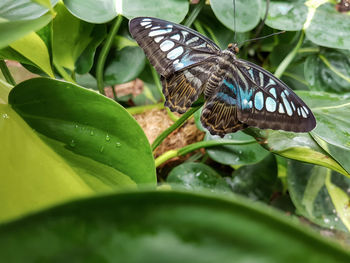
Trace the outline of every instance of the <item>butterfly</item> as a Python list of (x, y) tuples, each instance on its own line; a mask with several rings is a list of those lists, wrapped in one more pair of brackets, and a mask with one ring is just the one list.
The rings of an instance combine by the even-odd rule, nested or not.
[(222, 50), (210, 39), (187, 27), (163, 20), (150, 17), (138, 17), (130, 20), (129, 29), (132, 36), (144, 51), (150, 62), (161, 76), (164, 95), (166, 99), (165, 106), (169, 107), (171, 111), (182, 113), (186, 112), (202, 93), (204, 94), (205, 102), (200, 119), (203, 126), (213, 135), (222, 136), (251, 126), (260, 128), (298, 132), (307, 132), (312, 130), (316, 125), (315, 117), (307, 105), (283, 82), (264, 69), (250, 62), (237, 58), (238, 49), (237, 44), (229, 44), (228, 49)]

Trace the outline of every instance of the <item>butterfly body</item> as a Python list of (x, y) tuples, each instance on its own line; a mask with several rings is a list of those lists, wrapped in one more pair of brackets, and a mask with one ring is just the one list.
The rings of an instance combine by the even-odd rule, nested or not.
[(202, 93), (206, 101), (202, 111), (201, 118), (202, 125), (212, 133), (220, 136), (243, 129), (249, 126), (298, 132), (306, 132), (312, 130), (317, 123), (311, 111), (303, 101), (290, 89), (284, 83), (262, 68), (252, 63), (237, 58), (238, 47), (231, 44), (223, 51), (213, 42), (192, 29), (163, 20), (146, 17), (139, 17), (131, 20), (129, 25), (131, 34), (145, 52), (151, 63), (161, 76), (163, 91), (166, 100), (165, 105), (173, 111), (184, 113)]

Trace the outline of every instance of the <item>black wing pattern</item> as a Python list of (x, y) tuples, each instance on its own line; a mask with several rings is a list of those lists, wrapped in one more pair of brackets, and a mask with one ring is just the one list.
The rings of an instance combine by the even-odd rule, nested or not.
[(148, 17), (138, 17), (130, 20), (129, 25), (130, 33), (144, 51), (150, 62), (156, 69), (159, 74), (166, 78), (177, 71), (200, 62), (212, 56), (217, 56), (220, 52), (220, 48), (209, 39), (203, 36), (197, 32), (189, 28), (160, 19)]
[(233, 69), (234, 81), (233, 85), (236, 86), (238, 111), (237, 116), (240, 121), (250, 126), (254, 126), (260, 128), (290, 131), (297, 132), (307, 132), (312, 130), (316, 125), (316, 121), (312, 112), (306, 104), (285, 84), (270, 73), (262, 68), (250, 62), (242, 60), (236, 60), (235, 64), (237, 68)]

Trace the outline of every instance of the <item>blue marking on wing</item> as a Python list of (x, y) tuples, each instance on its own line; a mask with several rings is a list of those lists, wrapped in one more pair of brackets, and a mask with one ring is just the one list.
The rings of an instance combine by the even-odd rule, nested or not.
[(234, 87), (232, 83), (230, 83), (226, 80), (224, 78), (223, 82), (236, 96), (237, 91), (236, 93), (236, 88)]
[(262, 109), (264, 105), (264, 100), (263, 93), (260, 91), (256, 93), (254, 99), (254, 105), (257, 110), (262, 110)]
[(230, 96), (225, 93), (221, 92), (218, 92), (217, 95), (217, 97), (223, 100), (227, 103), (232, 104), (230, 105), (234, 105), (236, 104), (236, 100)]
[(248, 109), (252, 108), (252, 103), (251, 99), (253, 92), (253, 90), (251, 89), (243, 90), (240, 86), (239, 89), (239, 104), (241, 107), (241, 109)]

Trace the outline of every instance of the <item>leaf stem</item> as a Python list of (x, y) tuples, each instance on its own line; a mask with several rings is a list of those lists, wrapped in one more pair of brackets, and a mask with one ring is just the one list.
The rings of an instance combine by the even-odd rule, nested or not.
[(173, 124), (159, 135), (152, 144), (151, 148), (153, 152), (167, 136), (176, 129), (184, 124), (185, 121), (192, 116), (192, 114), (198, 110), (202, 106), (197, 106), (192, 108), (185, 113)]
[(192, 11), (183, 24), (185, 26), (190, 27), (196, 19), (201, 10), (204, 6), (205, 4), (205, 0), (199, 0), (201, 1), (197, 4), (195, 6)]
[(60, 64), (56, 63), (54, 59), (53, 62), (55, 68), (64, 80), (68, 81), (69, 82), (75, 83), (75, 81), (73, 79)]
[(105, 95), (104, 88), (104, 83), (103, 79), (104, 67), (106, 59), (113, 42), (115, 36), (118, 31), (120, 26), (123, 19), (122, 15), (118, 15), (118, 16), (115, 20), (111, 30), (108, 35), (105, 43), (102, 49), (97, 62), (96, 71), (97, 86), (101, 94)]
[(160, 93), (162, 100), (163, 101), (165, 101), (165, 98), (162, 91), (162, 86), (160, 81), (159, 76), (157, 72), (153, 66), (149, 63), (151, 70), (153, 79), (155, 83), (159, 93)]
[(0, 67), (1, 71), (5, 78), (8, 83), (14, 86), (16, 85), (16, 83), (7, 66), (4, 60), (0, 60)]
[(155, 162), (155, 166), (157, 167), (163, 163), (170, 159), (178, 156), (182, 156), (195, 150), (202, 148), (206, 148), (225, 145), (245, 145), (255, 143), (257, 143), (256, 140), (243, 141), (231, 140), (211, 140), (209, 141), (202, 141), (188, 145), (184, 147), (177, 150), (171, 150), (167, 152), (166, 152), (157, 158), (156, 158)]
[(286, 69), (293, 60), (298, 52), (303, 42), (304, 38), (304, 31), (301, 31), (301, 34), (297, 44), (293, 50), (288, 54), (280, 64), (276, 70), (274, 74), (277, 78), (280, 78)]

